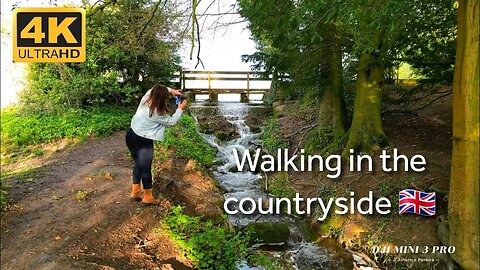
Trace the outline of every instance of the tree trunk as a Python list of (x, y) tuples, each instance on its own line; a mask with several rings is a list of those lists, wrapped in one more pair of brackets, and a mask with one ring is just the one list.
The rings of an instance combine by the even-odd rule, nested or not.
[(324, 73), (326, 78), (326, 83), (320, 103), (319, 110), (319, 129), (328, 128), (332, 128), (337, 137), (345, 134), (343, 111), (343, 78), (342, 55), (342, 50), (333, 36), (332, 41), (332, 49), (326, 51), (324, 55), (324, 64), (322, 66), (322, 73)]
[[(363, 53), (359, 60), (356, 88), (356, 93), (354, 103), (353, 121), (349, 131), (349, 140), (341, 156), (349, 157), (349, 149), (353, 149), (357, 152), (371, 153), (373, 149), (387, 145), (388, 141), (383, 130), (381, 118), (381, 110), (382, 94), (381, 89), (384, 79), (384, 71), (377, 54), (371, 53)], [(375, 41), (376, 46), (380, 49), (383, 36), (380, 32), (375, 32), (373, 36)]]
[(480, 160), (479, 141), (479, 77), (480, 72), (479, 63), (479, 5), (479, 1), (459, 0), (456, 58), (454, 74), (453, 99), (453, 135), (452, 166), (449, 197), (448, 214), (448, 221), (450, 230), (449, 245), (456, 247), (456, 252), (451, 256), (463, 269), (479, 269), (479, 164)]

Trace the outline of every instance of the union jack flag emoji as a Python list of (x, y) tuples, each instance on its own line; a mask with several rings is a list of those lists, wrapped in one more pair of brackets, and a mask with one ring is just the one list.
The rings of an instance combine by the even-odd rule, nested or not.
[(412, 213), (424, 216), (432, 216), (436, 214), (436, 209), (435, 192), (423, 192), (411, 189), (406, 189), (399, 192), (399, 214), (408, 213)]

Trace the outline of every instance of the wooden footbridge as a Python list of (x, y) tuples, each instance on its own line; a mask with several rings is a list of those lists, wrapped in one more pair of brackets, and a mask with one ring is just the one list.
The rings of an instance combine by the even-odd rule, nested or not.
[[(218, 101), (218, 94), (227, 94), (229, 93), (240, 94), (242, 102), (248, 102), (251, 94), (263, 94), (266, 92), (270, 91), (271, 81), (272, 80), (270, 75), (263, 72), (241, 71), (193, 71), (185, 70), (176, 74), (174, 81), (180, 89), (185, 92), (189, 92), (194, 98), (196, 94), (208, 95), (208, 100), (214, 102)], [(264, 86), (268, 84), (268, 88)]]

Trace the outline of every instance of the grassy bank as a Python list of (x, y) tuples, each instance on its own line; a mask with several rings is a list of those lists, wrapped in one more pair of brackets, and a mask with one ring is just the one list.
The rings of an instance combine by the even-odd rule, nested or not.
[(180, 158), (192, 159), (207, 167), (212, 164), (215, 158), (216, 150), (208, 144), (200, 134), (197, 129), (196, 123), (193, 117), (187, 114), (183, 114), (178, 123), (174, 127), (167, 129), (164, 142), (159, 142), (160, 145), (170, 149), (174, 156)]
[(247, 256), (248, 245), (250, 241), (249, 235), (236, 230), (227, 224), (225, 216), (223, 223), (215, 224), (210, 220), (204, 222), (198, 217), (189, 216), (183, 213), (180, 206), (173, 207), (162, 221), (163, 227), (156, 230), (159, 232), (166, 232), (169, 236), (177, 245), (185, 257), (194, 262), (197, 269), (223, 269), (225, 270), (234, 269), (238, 260)]
[(128, 126), (133, 111), (119, 108), (107, 107), (87, 110), (83, 109), (71, 109), (62, 114), (44, 115), (21, 115), (17, 108), (10, 108), (3, 110), (1, 114), (2, 118), (1, 133), (2, 131), (2, 146), (20, 146), (33, 145), (41, 143), (46, 143), (65, 138), (75, 138), (83, 140), (91, 136), (96, 136), (109, 134), (113, 131)]

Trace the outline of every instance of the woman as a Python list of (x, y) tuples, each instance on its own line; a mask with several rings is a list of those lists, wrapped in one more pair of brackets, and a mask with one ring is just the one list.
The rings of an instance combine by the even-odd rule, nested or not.
[[(152, 192), (152, 174), (151, 169), (153, 158), (153, 140), (164, 141), (164, 136), (165, 128), (175, 125), (178, 121), (187, 103), (185, 99), (179, 104), (175, 113), (171, 117), (168, 113), (167, 104), (169, 93), (175, 96), (182, 95), (180, 91), (160, 85), (156, 85), (144, 95), (131, 122), (131, 126), (127, 132), (125, 137), (128, 148), (134, 160), (132, 192), (130, 196), (132, 201), (141, 201), (145, 204), (153, 205), (161, 203), (154, 198)], [(141, 195), (141, 184), (143, 184), (143, 199)]]

